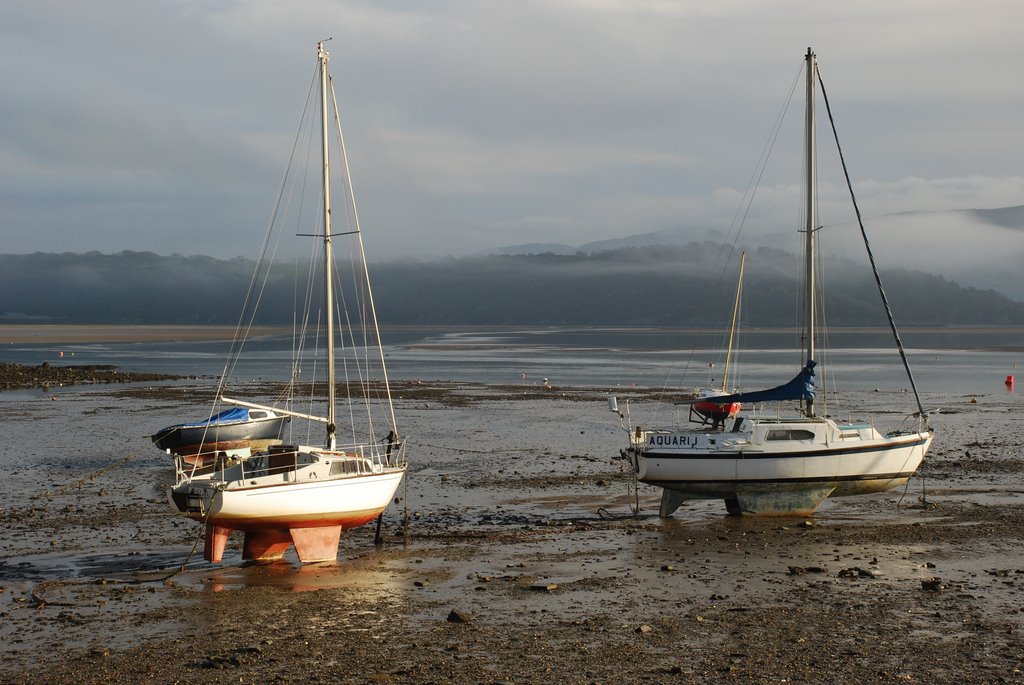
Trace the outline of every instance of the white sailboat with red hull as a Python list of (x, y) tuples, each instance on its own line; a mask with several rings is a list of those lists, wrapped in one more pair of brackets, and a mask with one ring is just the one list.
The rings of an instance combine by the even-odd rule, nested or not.
[[(653, 427), (623, 424), (630, 437), (623, 455), (632, 465), (639, 481), (663, 488), (660, 515), (669, 517), (686, 499), (723, 499), (730, 514), (809, 515), (825, 498), (881, 492), (908, 482), (921, 463), (933, 437), (908, 365), (907, 372), (919, 409), (898, 427), (883, 433), (866, 422), (841, 422), (815, 412), (816, 345), (820, 303), (816, 294), (818, 221), (814, 183), (817, 175), (815, 145), (815, 77), (819, 78), (815, 55), (809, 48), (806, 55), (806, 175), (807, 181), (803, 310), (804, 366), (790, 382), (769, 390), (735, 393), (713, 392), (698, 397), (694, 403), (700, 427)], [(904, 363), (906, 358), (879, 280), (880, 294)], [(787, 418), (781, 414), (784, 403), (799, 404), (799, 411)], [(751, 409), (738, 415), (730, 415), (739, 404)], [(707, 415), (718, 418), (708, 427)], [(873, 269), (875, 263), (864, 235)], [(723, 408), (715, 414), (714, 405)]]
[[(313, 232), (322, 245), (322, 303), (306, 304), (305, 312), (324, 311), (323, 327), (327, 372), (326, 390), (323, 416), (274, 407), (274, 413), (321, 423), (326, 427), (325, 445), (283, 444), (244, 454), (217, 453), (213, 467), (200, 468), (181, 457), (176, 457), (175, 482), (169, 489), (169, 498), (178, 512), (205, 525), (205, 559), (220, 562), (232, 531), (244, 532), (243, 559), (265, 561), (279, 558), (293, 545), (301, 563), (336, 560), (342, 531), (379, 518), (392, 500), (407, 468), (404, 439), (400, 438), (388, 381), (362, 239), (337, 112), (324, 42), (317, 44), (317, 114), (320, 125), (321, 215)], [(331, 149), (340, 150), (349, 227), (338, 233), (332, 225)], [(341, 235), (351, 240), (352, 271), (343, 282), (334, 259), (334, 240)], [(341, 414), (336, 368), (341, 360), (346, 370), (359, 372), (355, 380), (344, 379), (345, 412)], [(220, 397), (222, 403), (267, 410), (260, 404)], [(337, 148), (331, 148), (330, 123), (337, 124)], [(345, 335), (336, 335), (335, 326), (354, 325)], [(337, 424), (337, 416), (344, 415), (344, 434)], [(371, 380), (372, 368), (380, 371), (376, 380)]]

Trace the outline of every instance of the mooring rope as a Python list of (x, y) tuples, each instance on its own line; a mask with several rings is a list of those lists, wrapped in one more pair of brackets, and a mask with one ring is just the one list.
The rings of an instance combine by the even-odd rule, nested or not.
[(121, 459), (115, 462), (62, 487), (54, 493), (42, 493), (34, 498), (62, 496), (71, 488), (81, 488), (85, 483), (94, 479), (124, 464), (133, 459), (137, 458), (138, 454), (130, 453)]
[[(170, 573), (154, 578), (111, 579), (105, 578), (104, 580), (125, 585), (133, 585), (149, 583), (161, 583), (166, 581), (185, 570), (197, 551), (199, 543), (204, 538), (205, 525), (213, 508), (207, 510), (195, 541), (190, 552), (184, 561)], [(59, 606), (71, 606), (63, 602), (51, 602), (46, 600), (45, 594), (54, 588), (75, 585), (92, 585), (96, 580), (73, 579), (69, 580), (45, 580), (36, 584), (29, 595), (38, 609), (48, 605)], [(51, 493), (47, 496), (60, 496), (73, 487), (80, 487), (85, 483), (96, 478), (137, 457), (137, 454), (131, 453), (116, 462), (64, 486), (55, 493)]]
[(533, 448), (503, 449), (485, 450), (480, 450), (464, 448), (458, 448), (449, 446), (433, 445), (422, 443), (412, 443), (417, 447), (445, 450), (455, 452), (481, 454), (495, 454), (511, 452), (526, 452), (537, 451)]

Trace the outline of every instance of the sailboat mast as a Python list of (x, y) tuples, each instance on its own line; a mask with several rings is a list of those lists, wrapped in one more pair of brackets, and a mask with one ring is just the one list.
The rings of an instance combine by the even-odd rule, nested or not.
[(326, 329), (326, 341), (328, 364), (327, 448), (332, 449), (336, 446), (335, 393), (335, 366), (333, 284), (333, 273), (331, 268), (333, 263), (332, 244), (329, 146), (328, 129), (329, 125), (328, 98), (328, 78), (327, 65), (329, 53), (324, 49), (324, 41), (319, 41), (318, 52), (321, 98), (323, 197), (324, 267)]
[[(816, 67), (815, 55), (809, 46), (806, 55), (806, 97), (805, 140), (806, 160), (805, 164), (806, 184), (805, 255), (805, 292), (804, 296), (805, 312), (805, 361), (814, 360), (815, 354), (816, 305), (815, 298), (816, 285), (815, 280), (815, 259), (816, 199), (815, 185), (816, 177), (815, 102), (814, 74)], [(806, 400), (805, 413), (809, 417), (814, 415), (814, 403), (812, 397)]]

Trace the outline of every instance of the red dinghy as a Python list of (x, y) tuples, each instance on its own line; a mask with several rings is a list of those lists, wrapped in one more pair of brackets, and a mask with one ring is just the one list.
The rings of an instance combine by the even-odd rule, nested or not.
[(726, 395), (726, 392), (717, 390), (707, 390), (701, 392), (691, 406), (693, 412), (700, 418), (702, 423), (711, 422), (715, 424), (722, 424), (725, 420), (735, 417), (743, 406), (740, 402), (716, 403), (703, 398), (722, 396)]

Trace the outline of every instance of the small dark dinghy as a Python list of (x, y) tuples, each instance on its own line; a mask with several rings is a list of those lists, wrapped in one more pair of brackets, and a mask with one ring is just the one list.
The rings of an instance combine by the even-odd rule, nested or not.
[(150, 437), (158, 448), (179, 456), (190, 456), (202, 453), (219, 452), (230, 454), (247, 453), (257, 450), (264, 450), (271, 445), (281, 444), (285, 425), (290, 417), (279, 415), (268, 409), (253, 409), (242, 407), (235, 407), (219, 413), (206, 420), (168, 426)]

